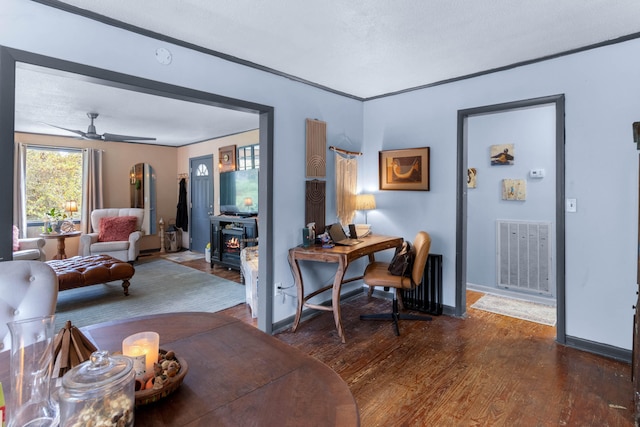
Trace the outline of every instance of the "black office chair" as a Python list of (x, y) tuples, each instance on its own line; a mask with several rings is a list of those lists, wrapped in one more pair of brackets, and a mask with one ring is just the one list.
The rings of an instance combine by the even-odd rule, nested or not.
[(393, 294), (393, 299), (392, 312), (388, 313), (363, 315), (359, 316), (361, 320), (393, 320), (396, 335), (399, 335), (398, 320), (414, 320), (431, 321), (432, 317), (409, 314), (403, 314), (399, 313), (397, 291), (404, 289), (412, 289), (422, 284), (422, 279), (431, 244), (431, 238), (427, 232), (421, 231), (416, 236), (413, 243), (415, 251), (415, 258), (410, 277), (391, 275), (388, 270), (389, 263), (377, 261), (369, 264), (365, 270), (363, 279), (364, 283), (372, 287), (377, 286), (388, 288), (392, 288)]

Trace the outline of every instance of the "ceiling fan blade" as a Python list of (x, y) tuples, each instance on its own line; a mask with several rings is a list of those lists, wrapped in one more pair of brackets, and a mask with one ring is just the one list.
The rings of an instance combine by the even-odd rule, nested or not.
[(157, 138), (145, 137), (140, 137), (125, 135), (114, 134), (108, 133), (103, 133), (102, 138), (104, 140), (116, 142), (139, 141), (155, 141)]
[(80, 130), (75, 130), (62, 127), (54, 125), (47, 123), (43, 123), (49, 126), (53, 127), (67, 131), (78, 134), (79, 135), (84, 138), (86, 138), (86, 133)]

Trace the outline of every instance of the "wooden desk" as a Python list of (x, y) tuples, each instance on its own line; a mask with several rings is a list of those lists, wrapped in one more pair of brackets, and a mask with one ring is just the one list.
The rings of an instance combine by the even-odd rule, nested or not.
[[(121, 352), (122, 339), (134, 333), (144, 331), (155, 331), (160, 334), (160, 348), (174, 351), (188, 362), (189, 370), (180, 388), (161, 401), (135, 408), (135, 427), (154, 426), (298, 426), (305, 425), (328, 426), (359, 426), (359, 415), (357, 405), (346, 383), (326, 365), (269, 335), (234, 318), (217, 313), (192, 313), (160, 314), (101, 324), (82, 328), (83, 333), (97, 344), (97, 348)], [(10, 394), (9, 369), (9, 351), (0, 352), (0, 378), (6, 395)]]
[(58, 251), (56, 255), (53, 259), (58, 260), (66, 259), (67, 257), (65, 250), (65, 239), (69, 237), (77, 237), (82, 233), (79, 231), (72, 231), (74, 232), (54, 233), (43, 233), (39, 236), (46, 239), (57, 239), (58, 243), (57, 247)]
[[(341, 322), (340, 305), (340, 296), (342, 284), (362, 279), (362, 275), (344, 280), (344, 275), (351, 261), (367, 255), (370, 262), (374, 262), (374, 253), (383, 250), (399, 247), (403, 243), (403, 238), (397, 237), (377, 235), (373, 234), (360, 239), (362, 243), (352, 246), (336, 246), (332, 248), (323, 248), (319, 245), (312, 246), (307, 248), (300, 246), (289, 249), (289, 260), (296, 284), (297, 292), (297, 304), (296, 315), (292, 329), (294, 333), (299, 325), (303, 306), (318, 310), (333, 311), (334, 319), (338, 333), (343, 343), (346, 342)], [(299, 264), (299, 261), (308, 261), (337, 263), (338, 267), (333, 283), (304, 296), (304, 286)], [(311, 298), (332, 288), (332, 305), (328, 306), (313, 304), (306, 302)]]

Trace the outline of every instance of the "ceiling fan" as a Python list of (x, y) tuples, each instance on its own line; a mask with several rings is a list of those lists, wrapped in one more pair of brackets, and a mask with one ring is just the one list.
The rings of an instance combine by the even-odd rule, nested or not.
[(86, 114), (90, 118), (91, 122), (88, 128), (87, 132), (60, 127), (55, 125), (47, 124), (47, 125), (61, 129), (78, 134), (84, 139), (91, 140), (96, 140), (120, 142), (143, 141), (153, 141), (157, 138), (144, 137), (140, 137), (107, 133), (101, 134), (96, 133), (96, 129), (94, 123), (94, 119), (96, 119), (99, 114), (94, 112), (90, 112)]

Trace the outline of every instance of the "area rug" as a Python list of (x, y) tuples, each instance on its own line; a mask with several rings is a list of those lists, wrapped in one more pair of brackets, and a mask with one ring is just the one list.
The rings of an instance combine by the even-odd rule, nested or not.
[(204, 253), (199, 253), (190, 251), (182, 251), (173, 253), (169, 253), (161, 255), (164, 258), (176, 262), (182, 262), (200, 259), (204, 260), (205, 256)]
[(237, 283), (160, 258), (141, 258), (135, 265), (135, 274), (130, 282), (129, 295), (125, 296), (120, 281), (116, 281), (77, 289), (67, 290), (59, 293), (55, 319), (55, 331), (60, 330), (69, 319), (73, 325), (80, 327), (101, 322), (152, 314), (183, 311), (216, 312), (245, 302), (245, 286)]
[(470, 307), (473, 308), (525, 320), (552, 326), (556, 324), (556, 307), (547, 305), (493, 295), (489, 294), (485, 294)]

